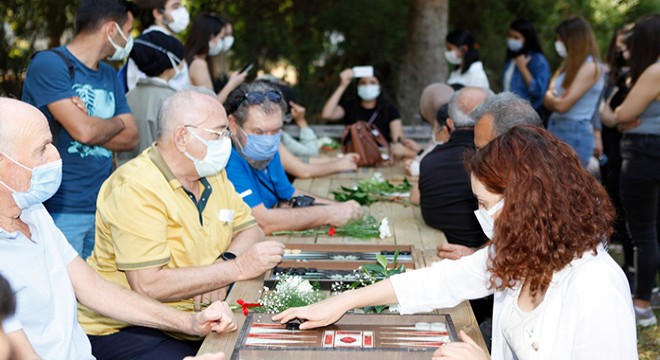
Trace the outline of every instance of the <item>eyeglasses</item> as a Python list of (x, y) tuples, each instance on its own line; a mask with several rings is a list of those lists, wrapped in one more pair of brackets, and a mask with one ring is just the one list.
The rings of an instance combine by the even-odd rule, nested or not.
[(245, 102), (251, 105), (259, 105), (264, 103), (266, 99), (274, 103), (278, 103), (282, 100), (282, 96), (280, 92), (274, 90), (270, 90), (265, 92), (249, 92), (245, 94), (243, 98), (239, 104), (239, 106)]
[(197, 129), (205, 131), (218, 137), (218, 139), (229, 138), (233, 135), (230, 129), (226, 129), (221, 131), (217, 131), (205, 128), (200, 128), (196, 126), (192, 125), (184, 125), (184, 127), (188, 127)]

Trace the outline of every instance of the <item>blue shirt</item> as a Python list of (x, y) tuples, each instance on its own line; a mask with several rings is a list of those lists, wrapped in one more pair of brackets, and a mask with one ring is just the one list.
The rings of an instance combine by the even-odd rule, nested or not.
[[(50, 122), (55, 120), (46, 105), (57, 101), (75, 96), (80, 97), (86, 106), (89, 115), (105, 119), (131, 112), (117, 78), (116, 71), (108, 64), (101, 62), (98, 70), (91, 69), (79, 61), (64, 46), (59, 49), (70, 61), (74, 69), (72, 80), (66, 63), (59, 55), (51, 51), (44, 51), (37, 54), (29, 66), (23, 88), (22, 100), (39, 108)], [(104, 147), (86, 145), (74, 140), (64, 127), (58, 126), (54, 141), (63, 162), (63, 172), (62, 183), (57, 193), (45, 203), (49, 212), (60, 213), (95, 213), (97, 195), (102, 184), (112, 171), (112, 152)]]
[[(563, 113), (560, 113), (556, 111), (552, 113), (550, 120), (561, 121), (592, 121), (594, 114), (598, 109), (600, 102), (601, 96), (604, 86), (604, 77), (601, 71), (598, 79), (594, 85), (585, 92), (569, 110)], [(557, 97), (561, 97), (566, 91), (562, 86), (563, 81), (566, 74), (563, 72), (556, 77), (554, 85)], [(585, 61), (585, 63), (593, 63), (594, 61), (590, 55)], [(598, 128), (596, 124), (594, 122), (594, 127)], [(597, 66), (602, 67), (597, 62)]]
[(232, 153), (226, 167), (227, 176), (234, 186), (237, 192), (242, 196), (245, 203), (252, 208), (257, 206), (263, 203), (266, 208), (270, 209), (276, 206), (280, 200), (288, 200), (293, 196), (295, 189), (288, 179), (281, 162), (278, 152), (264, 170), (257, 170), (251, 167), (247, 161), (242, 157), (236, 149), (232, 148)]
[[(514, 65), (514, 69), (510, 85), (510, 91), (524, 99), (528, 100), (536, 110), (541, 107), (545, 93), (548, 87), (551, 74), (550, 67), (546, 58), (542, 53), (534, 52), (529, 54), (531, 58), (527, 66), (532, 76), (532, 79), (529, 85), (525, 82), (524, 78), (518, 68)], [(504, 73), (514, 60), (512, 57), (505, 62)], [(504, 83), (504, 75), (503, 80)]]

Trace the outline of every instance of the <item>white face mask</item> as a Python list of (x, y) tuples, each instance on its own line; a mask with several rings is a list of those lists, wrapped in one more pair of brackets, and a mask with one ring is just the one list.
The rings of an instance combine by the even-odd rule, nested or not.
[(171, 12), (170, 14), (173, 20), (170, 22), (166, 22), (166, 24), (172, 32), (176, 33), (180, 33), (182, 31), (186, 29), (189, 24), (190, 20), (188, 10), (182, 6), (177, 9)]
[(509, 50), (513, 52), (517, 52), (521, 50), (522, 49), (524, 44), (523, 40), (508, 38), (507, 41), (507, 46)]
[(567, 57), (567, 50), (564, 43), (561, 41), (557, 40), (554, 44), (556, 52), (557, 52), (560, 57), (565, 58)]
[(194, 137), (207, 146), (207, 151), (204, 159), (200, 160), (193, 158), (187, 151), (183, 154), (192, 161), (199, 176), (202, 177), (212, 176), (221, 172), (225, 167), (231, 154), (231, 141), (227, 136), (216, 140), (206, 140), (199, 135), (192, 131), (188, 130)]
[(38, 166), (32, 169), (20, 163), (4, 153), (1, 153), (7, 158), (16, 164), (32, 173), (30, 188), (24, 192), (18, 192), (0, 180), (0, 184), (12, 191), (12, 195), (17, 206), (21, 209), (25, 209), (31, 206), (43, 203), (56, 193), (61, 183), (62, 175), (62, 159), (56, 161)]
[(375, 84), (371, 84), (369, 85), (359, 85), (357, 89), (358, 96), (363, 100), (368, 101), (370, 101), (376, 99), (380, 94), (380, 86)]
[(462, 60), (462, 57), (458, 56), (456, 52), (452, 50), (448, 50), (444, 53), (446, 61), (453, 65), (457, 65), (461, 64)]
[(119, 24), (115, 22), (114, 24), (118, 30), (120, 35), (126, 42), (124, 48), (116, 44), (108, 34), (107, 38), (115, 49), (114, 54), (107, 59), (111, 61), (116, 61), (123, 60), (128, 57), (132, 49), (133, 45), (133, 36), (129, 34), (128, 38), (125, 36)]
[(494, 222), (493, 215), (499, 211), (504, 205), (504, 199), (502, 199), (488, 210), (483, 209), (479, 209), (474, 212), (477, 219), (485, 235), (490, 239), (492, 239), (494, 234)]
[(219, 54), (223, 51), (224, 47), (224, 41), (220, 38), (214, 45), (212, 41), (209, 41), (209, 45), (208, 43), (209, 48), (208, 55), (211, 56), (215, 56)]
[(231, 48), (235, 40), (236, 39), (232, 36), (230, 35), (223, 37), (223, 46), (222, 51), (225, 52), (229, 51)]

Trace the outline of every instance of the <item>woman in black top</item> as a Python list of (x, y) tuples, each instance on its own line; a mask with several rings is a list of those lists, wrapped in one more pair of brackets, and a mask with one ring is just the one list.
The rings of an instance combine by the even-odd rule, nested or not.
[(403, 127), (398, 110), (385, 97), (382, 90), (382, 83), (377, 74), (369, 77), (362, 77), (358, 79), (357, 88), (357, 93), (358, 97), (347, 101), (340, 101), (344, 93), (354, 77), (352, 69), (345, 69), (340, 74), (340, 83), (336, 90), (326, 102), (323, 108), (322, 117), (327, 120), (332, 121), (343, 120), (344, 125), (349, 125), (361, 120), (366, 122), (373, 121), (373, 123), (388, 141), (392, 143), (397, 143), (403, 141)]

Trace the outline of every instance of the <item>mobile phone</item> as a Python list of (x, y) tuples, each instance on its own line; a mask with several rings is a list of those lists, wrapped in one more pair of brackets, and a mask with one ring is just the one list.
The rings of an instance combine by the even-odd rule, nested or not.
[(353, 72), (353, 76), (356, 78), (370, 77), (374, 76), (374, 71), (373, 66), (356, 66), (352, 68)]
[(251, 63), (250, 63), (241, 70), (240, 73), (246, 73), (250, 71), (253, 67), (254, 65)]

